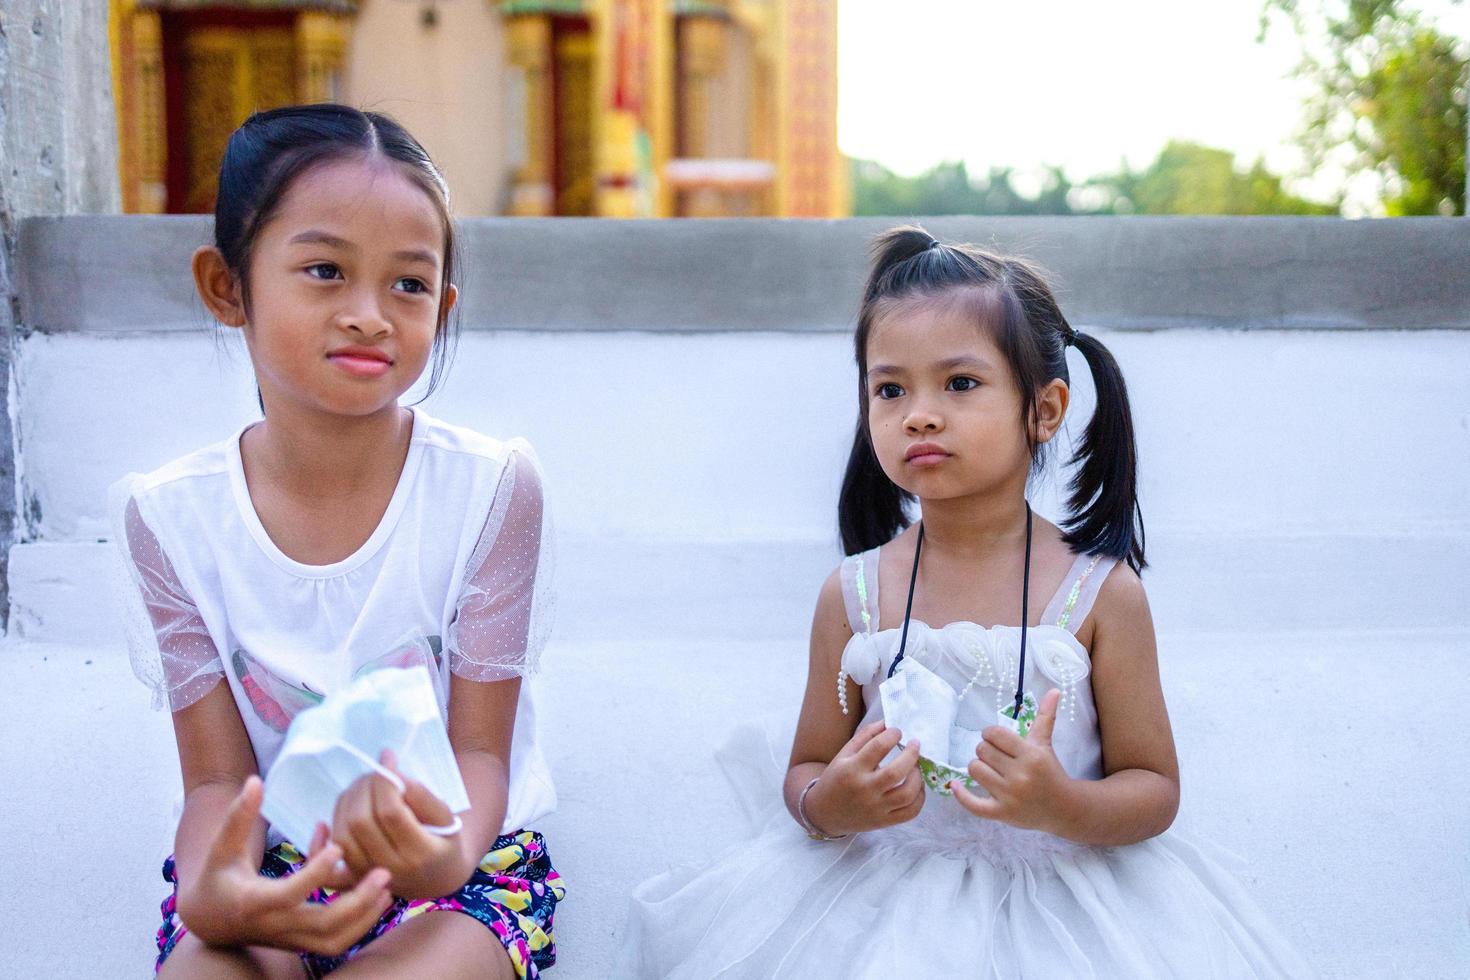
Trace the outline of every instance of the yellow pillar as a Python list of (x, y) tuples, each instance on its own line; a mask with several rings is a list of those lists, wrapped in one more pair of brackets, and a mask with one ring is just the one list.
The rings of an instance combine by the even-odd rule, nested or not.
[[(688, 15), (680, 18), (678, 24), (681, 59), (678, 82), (682, 96), (679, 124), (681, 132), (680, 157), (695, 159), (706, 157), (708, 150), (708, 130), (711, 112), (710, 91), (712, 80), (721, 70), (725, 58), (728, 26), (724, 18), (712, 15)], [(715, 217), (726, 213), (721, 193), (711, 187), (687, 191), (684, 213), (692, 217)]]
[(674, 213), (674, 196), (663, 177), (664, 167), (675, 154), (674, 137), (674, 38), (675, 18), (662, 0), (654, 0), (649, 46), (646, 56), (649, 69), (646, 92), (645, 119), (649, 141), (652, 188), (653, 216), (670, 218)]
[(125, 213), (163, 213), (166, 208), (167, 137), (163, 69), (161, 17), (156, 10), (137, 8), (135, 0), (113, 0), (109, 8), (109, 29), (113, 60), (114, 105), (118, 124), (120, 185)]
[(554, 213), (555, 192), (551, 182), (554, 129), (554, 110), (551, 86), (551, 27), (549, 17), (543, 14), (522, 14), (509, 17), (506, 21), (512, 86), (520, 88), (519, 111), (523, 114), (518, 127), (514, 118), (510, 124), (520, 132), (512, 132), (512, 139), (519, 139), (518, 153), (513, 154), (516, 163), (508, 211), (514, 216), (544, 216)]

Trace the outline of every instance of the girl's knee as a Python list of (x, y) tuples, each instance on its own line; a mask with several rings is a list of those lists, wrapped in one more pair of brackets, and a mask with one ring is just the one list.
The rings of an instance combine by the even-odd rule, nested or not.
[(298, 955), (288, 951), (258, 947), (224, 949), (209, 947), (190, 933), (181, 938), (157, 973), (158, 980), (242, 980), (264, 978), (268, 980), (301, 980), (307, 975)]

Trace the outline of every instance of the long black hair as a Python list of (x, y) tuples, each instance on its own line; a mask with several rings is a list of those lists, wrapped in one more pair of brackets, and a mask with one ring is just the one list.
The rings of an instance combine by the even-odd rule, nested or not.
[(445, 371), (458, 328), (457, 316), (451, 317), (445, 305), (457, 264), (457, 246), (446, 181), (421, 144), (398, 123), (385, 115), (329, 102), (285, 107), (251, 114), (230, 136), (220, 168), (214, 216), (214, 242), (229, 269), (240, 281), (247, 310), (249, 305), (249, 267), (252, 250), (263, 227), (273, 218), (293, 180), (315, 166), (346, 158), (379, 156), (395, 162), (401, 173), (422, 189), (439, 213), (444, 229), (444, 253), (429, 391), (434, 391)]
[(1126, 387), (1115, 358), (1095, 336), (1076, 332), (1064, 317), (1041, 271), (1022, 259), (994, 254), (972, 246), (943, 244), (919, 227), (899, 227), (879, 235), (872, 244), (872, 263), (854, 338), (858, 377), (859, 416), (839, 499), (839, 527), (845, 553), (856, 554), (888, 541), (910, 523), (904, 507), (913, 497), (891, 481), (881, 468), (870, 439), (867, 405), (867, 341), (876, 318), (899, 300), (940, 297), (957, 290), (973, 294), (976, 328), (989, 330), (1009, 363), (1021, 398), (1021, 421), (1027, 436), (1033, 471), (1041, 465), (1043, 447), (1034, 437), (1037, 392), (1054, 378), (1067, 383), (1066, 346), (1075, 346), (1089, 365), (1096, 388), (1096, 407), (1077, 448), (1068, 504), (1071, 516), (1062, 522), (1065, 540), (1074, 552), (1102, 554), (1125, 561), (1137, 571), (1145, 568), (1143, 520), (1137, 498), (1137, 450)]

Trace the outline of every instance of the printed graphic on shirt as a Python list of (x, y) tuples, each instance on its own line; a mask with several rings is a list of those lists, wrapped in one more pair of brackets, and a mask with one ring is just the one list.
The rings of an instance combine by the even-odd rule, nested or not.
[[(323, 702), (325, 692), (315, 690), (303, 682), (297, 683), (282, 678), (242, 649), (237, 648), (232, 654), (233, 669), (256, 715), (260, 721), (276, 732), (284, 733), (298, 713)], [(441, 683), (442, 639), (438, 635), (406, 639), (393, 647), (390, 651), (366, 662), (353, 672), (353, 679), (375, 670), (386, 668), (402, 668), (427, 665), (437, 687)]]

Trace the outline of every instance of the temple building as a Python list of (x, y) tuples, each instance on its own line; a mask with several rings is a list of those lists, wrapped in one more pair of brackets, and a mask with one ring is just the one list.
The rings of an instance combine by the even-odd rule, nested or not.
[(219, 159), (230, 132), (254, 110), (307, 101), (337, 101), (390, 113), (420, 138), (447, 174), (458, 215), (662, 217), (675, 216), (841, 217), (850, 212), (846, 170), (836, 144), (836, 0), (109, 0), (123, 209), (135, 213), (186, 213), (212, 210)]

